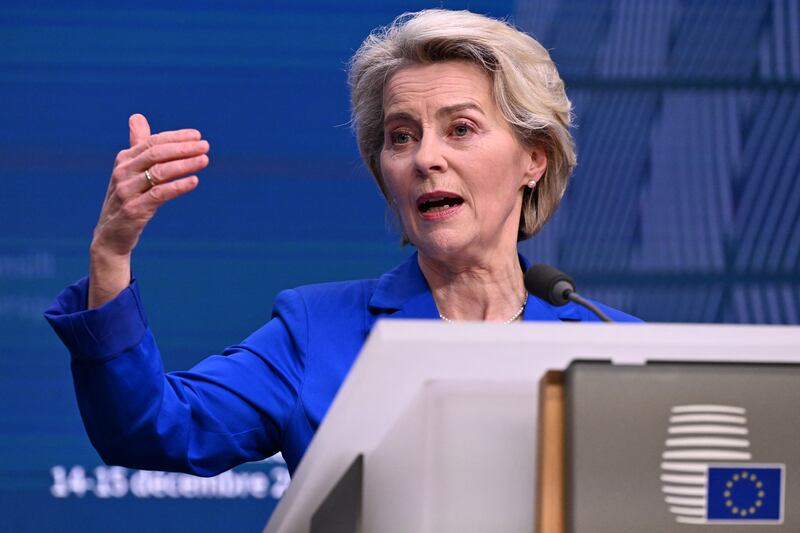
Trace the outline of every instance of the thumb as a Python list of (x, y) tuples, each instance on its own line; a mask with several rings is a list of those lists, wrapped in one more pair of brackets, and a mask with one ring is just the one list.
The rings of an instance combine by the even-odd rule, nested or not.
[(140, 114), (135, 114), (130, 116), (129, 120), (130, 138), (130, 146), (132, 147), (146, 140), (151, 135), (150, 127), (146, 118)]

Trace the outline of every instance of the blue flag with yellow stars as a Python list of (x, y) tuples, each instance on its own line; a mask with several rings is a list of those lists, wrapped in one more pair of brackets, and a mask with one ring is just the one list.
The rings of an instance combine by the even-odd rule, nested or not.
[(782, 464), (758, 465), (739, 464), (741, 465), (708, 466), (707, 488), (707, 521), (744, 522), (781, 523), (783, 519), (785, 468)]

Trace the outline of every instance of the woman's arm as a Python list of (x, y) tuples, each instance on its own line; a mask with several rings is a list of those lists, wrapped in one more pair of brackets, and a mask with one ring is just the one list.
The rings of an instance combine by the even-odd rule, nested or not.
[(92, 444), (106, 463), (136, 468), (185, 472), (204, 476), (215, 475), (243, 462), (261, 459), (278, 452), (284, 445), (285, 431), (291, 417), (297, 411), (305, 370), (307, 315), (305, 305), (296, 290), (283, 291), (276, 300), (272, 319), (239, 345), (231, 346), (221, 354), (205, 358), (190, 370), (165, 374), (160, 354), (144, 313), (140, 294), (135, 280), (116, 297), (96, 310), (85, 310), (87, 282), (85, 278), (63, 291), (45, 316), (71, 353), (71, 368), (81, 417)]

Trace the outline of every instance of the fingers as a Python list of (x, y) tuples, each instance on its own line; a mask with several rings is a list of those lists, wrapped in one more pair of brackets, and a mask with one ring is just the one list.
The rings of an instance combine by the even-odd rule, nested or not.
[(192, 175), (185, 178), (163, 183), (155, 186), (129, 202), (127, 208), (130, 217), (135, 217), (150, 218), (160, 206), (167, 202), (191, 191), (195, 189), (199, 182), (199, 177)]
[(183, 129), (181, 130), (162, 132), (149, 137), (130, 148), (120, 151), (117, 155), (114, 165), (115, 168), (120, 165), (128, 163), (150, 148), (156, 145), (161, 144), (183, 142), (199, 141), (202, 138), (200, 132), (194, 129)]
[[(198, 172), (208, 165), (209, 143), (201, 138), (200, 132), (195, 129), (185, 129), (163, 132), (151, 136), (149, 125), (145, 117), (139, 114), (134, 114), (129, 118), (131, 147), (120, 152), (115, 161), (106, 199), (114, 205), (121, 206), (156, 185)], [(149, 172), (149, 180), (143, 175), (145, 171)]]
[(209, 143), (203, 139), (199, 141), (171, 142), (162, 144), (156, 144), (147, 149), (126, 163), (127, 170), (134, 172), (142, 172), (160, 163), (187, 159), (206, 154), (209, 150)]
[(129, 119), (130, 143), (131, 147), (143, 142), (150, 136), (150, 130), (149, 123), (143, 115), (139, 114), (133, 114)]
[(150, 136), (128, 149), (122, 152), (130, 159), (134, 158), (153, 146), (160, 144), (180, 142), (191, 141), (198, 141), (202, 138), (199, 131), (195, 129), (182, 129), (180, 130), (163, 132)]
[[(169, 182), (181, 177), (193, 174), (207, 167), (209, 160), (207, 155), (204, 154), (194, 157), (155, 165), (149, 169), (150, 177), (154, 185), (157, 185)], [(118, 197), (126, 199), (146, 191), (151, 188), (150, 185), (142, 173), (138, 173), (125, 181), (118, 184), (116, 190)]]
[(209, 160), (207, 155), (203, 154), (193, 157), (159, 164), (155, 165), (149, 169), (150, 176), (154, 184), (162, 184), (173, 180), (176, 178), (200, 171), (208, 165)]

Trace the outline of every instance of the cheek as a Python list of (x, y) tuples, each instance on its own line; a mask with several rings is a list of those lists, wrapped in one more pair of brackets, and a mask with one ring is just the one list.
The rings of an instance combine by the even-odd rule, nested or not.
[(387, 157), (382, 153), (379, 160), (379, 164), (382, 180), (387, 193), (391, 196), (390, 200), (394, 198), (396, 192), (394, 175), (393, 169)]
[(380, 165), (382, 177), (387, 190), (391, 195), (393, 200), (397, 200), (402, 201), (403, 193), (408, 180), (404, 180), (401, 166), (399, 165), (397, 161), (390, 157), (382, 154), (381, 156)]
[(503, 213), (514, 208), (522, 202), (522, 192), (520, 184), (524, 171), (509, 163), (508, 159), (487, 158), (480, 175), (490, 177), (477, 180), (473, 191), (483, 211), (495, 213)]

